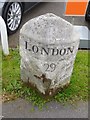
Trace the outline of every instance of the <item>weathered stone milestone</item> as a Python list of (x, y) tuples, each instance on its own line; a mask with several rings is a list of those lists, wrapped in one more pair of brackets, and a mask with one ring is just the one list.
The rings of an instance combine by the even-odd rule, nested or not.
[(46, 13), (48, 14), (42, 15), (40, 16), (30, 20), (23, 26), (20, 32), (20, 46), (21, 66), (21, 78), (25, 83), (29, 84), (38, 89), (41, 93), (45, 95), (47, 94), (51, 96), (52, 95), (55, 93), (56, 93), (57, 89), (63, 88), (66, 85), (70, 82), (70, 78), (73, 70), (73, 67), (76, 55), (78, 50), (79, 42), (79, 38), (78, 34), (75, 30), (74, 26), (68, 22), (58, 16), (55, 15), (51, 13)]

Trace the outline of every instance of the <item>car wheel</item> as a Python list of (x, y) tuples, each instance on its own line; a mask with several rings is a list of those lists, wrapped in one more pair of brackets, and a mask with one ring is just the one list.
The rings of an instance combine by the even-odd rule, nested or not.
[(19, 27), (21, 23), (22, 18), (23, 10), (22, 4), (19, 2), (8, 2), (5, 7), (4, 10), (5, 8), (3, 15), (3, 17), (6, 23), (8, 33), (11, 34), (15, 33)]

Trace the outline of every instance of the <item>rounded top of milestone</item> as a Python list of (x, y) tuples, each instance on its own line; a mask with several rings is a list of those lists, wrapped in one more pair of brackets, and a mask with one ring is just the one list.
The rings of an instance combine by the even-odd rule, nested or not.
[(23, 26), (20, 32), (20, 34), (21, 34), (29, 38), (30, 39), (34, 40), (32, 41), (37, 41), (43, 43), (47, 42), (48, 44), (48, 41), (50, 45), (50, 43), (52, 44), (61, 42), (59, 41), (64, 42), (68, 41), (68, 42), (72, 40), (73, 32), (74, 28), (73, 25), (60, 17), (55, 15), (51, 13), (47, 13), (47, 14), (42, 15), (38, 17), (36, 17), (30, 20), (26, 23)]

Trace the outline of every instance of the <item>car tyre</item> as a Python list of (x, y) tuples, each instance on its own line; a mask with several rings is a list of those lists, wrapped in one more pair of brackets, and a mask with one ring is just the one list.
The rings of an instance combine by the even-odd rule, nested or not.
[(7, 2), (4, 9), (3, 14), (4, 15), (2, 15), (5, 21), (7, 27), (7, 31), (9, 35), (12, 34), (13, 34), (17, 31), (20, 26), (22, 19), (23, 11), (23, 7), (21, 3), (19, 2)]
[(90, 3), (89, 1), (88, 5), (85, 16), (85, 20), (88, 21), (90, 21)]
[(85, 20), (88, 21), (90, 20), (90, 15), (87, 10), (85, 17)]

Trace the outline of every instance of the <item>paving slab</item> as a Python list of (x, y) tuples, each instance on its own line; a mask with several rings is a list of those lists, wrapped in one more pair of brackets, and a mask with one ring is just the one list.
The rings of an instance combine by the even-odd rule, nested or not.
[(16, 99), (18, 100), (7, 102), (2, 104), (2, 116), (4, 116), (4, 118), (88, 118), (88, 102), (85, 102), (81, 101), (74, 105), (68, 104), (69, 105), (65, 105), (55, 102), (56, 101), (52, 101), (46, 104), (49, 107), (45, 107), (41, 110), (38, 109), (38, 107), (34, 107), (34, 111), (32, 111), (33, 106), (32, 103), (27, 101), (23, 99)]

